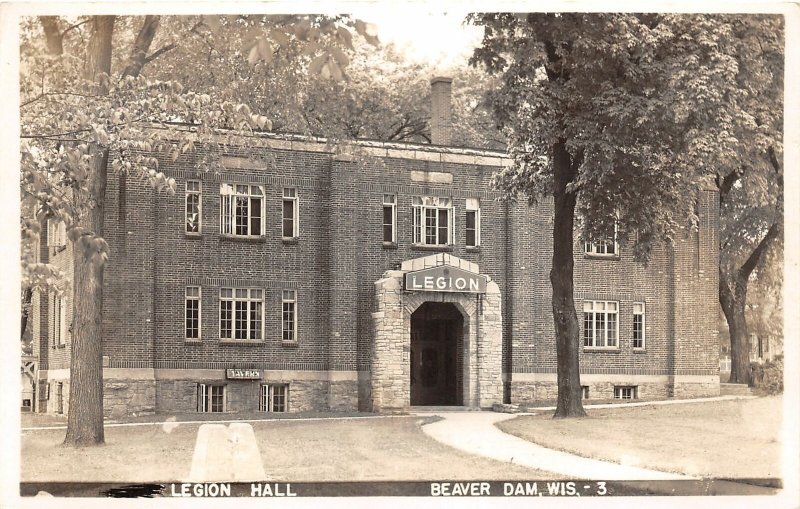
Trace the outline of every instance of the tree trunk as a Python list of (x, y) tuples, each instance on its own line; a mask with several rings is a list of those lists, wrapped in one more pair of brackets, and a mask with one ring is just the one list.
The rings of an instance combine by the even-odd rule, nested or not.
[(130, 61), (123, 71), (122, 76), (129, 76), (138, 77), (143, 67), (147, 61), (147, 55), (160, 23), (160, 16), (148, 15), (145, 19), (141, 28), (137, 35), (131, 52)]
[[(78, 446), (99, 444), (104, 443), (103, 412), (102, 321), (104, 264), (92, 262), (76, 242), (74, 254), (73, 334), (72, 338), (68, 422), (64, 444)], [(104, 202), (107, 176), (108, 149), (98, 147), (94, 152), (94, 161), (90, 166), (88, 196), (84, 197), (89, 206), (85, 217), (81, 219), (82, 225), (100, 238), (103, 234)], [(87, 55), (87, 78), (97, 81), (99, 73), (111, 74), (111, 56), (114, 16), (98, 16), (93, 19), (93, 30)], [(98, 86), (99, 93), (107, 93), (107, 88), (102, 82)]]
[(32, 288), (28, 287), (30, 288), (25, 288), (24, 293), (22, 305), (21, 322), (21, 340), (24, 340), (25, 334), (30, 313), (30, 309), (32, 300), (33, 292)]
[(555, 418), (586, 416), (582, 404), (579, 365), (579, 329), (574, 301), (573, 274), (574, 265), (573, 254), (573, 234), (576, 193), (567, 191), (567, 185), (576, 177), (576, 170), (564, 142), (560, 141), (553, 148), (554, 191), (553, 256), (550, 277), (553, 292), (552, 303), (557, 345), (557, 374), (558, 394)]
[(731, 371), (729, 383), (750, 384), (750, 344), (745, 312), (747, 287), (747, 281), (741, 281), (735, 275), (732, 287), (720, 271), (719, 293), (720, 303), (729, 328), (731, 360)]
[(63, 35), (60, 31), (58, 25), (58, 18), (55, 16), (41, 16), (39, 20), (42, 26), (45, 36), (46, 43), (49, 55), (62, 55), (63, 51)]

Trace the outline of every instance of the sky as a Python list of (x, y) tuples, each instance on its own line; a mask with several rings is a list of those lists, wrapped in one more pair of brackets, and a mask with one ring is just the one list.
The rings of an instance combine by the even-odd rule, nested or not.
[(404, 50), (408, 58), (437, 65), (443, 69), (466, 62), (475, 46), (481, 41), (482, 29), (471, 25), (462, 25), (467, 11), (450, 10), (446, 12), (442, 10), (407, 8), (389, 7), (362, 7), (351, 10), (354, 16), (367, 22), (375, 24), (380, 41), (385, 44), (394, 43), (399, 49)]

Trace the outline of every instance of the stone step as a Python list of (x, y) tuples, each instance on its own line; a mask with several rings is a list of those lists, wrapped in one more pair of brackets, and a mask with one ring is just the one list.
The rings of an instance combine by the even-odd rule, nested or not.
[(752, 390), (749, 386), (745, 384), (731, 383), (720, 383), (720, 395), (752, 395)]

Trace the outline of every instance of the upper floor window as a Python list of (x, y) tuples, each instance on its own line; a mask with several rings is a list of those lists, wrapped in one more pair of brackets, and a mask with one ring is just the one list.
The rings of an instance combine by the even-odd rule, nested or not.
[(200, 181), (192, 180), (186, 181), (185, 211), (186, 215), (185, 222), (185, 231), (188, 233), (200, 233), (201, 223), (201, 185)]
[(466, 246), (471, 247), (476, 247), (480, 245), (480, 203), (479, 199), (473, 198), (468, 198), (466, 201)]
[(586, 254), (600, 256), (607, 256), (611, 257), (619, 255), (619, 248), (617, 236), (617, 225), (615, 222), (614, 231), (614, 236), (613, 240), (609, 239), (594, 241), (584, 241), (584, 251)]
[(201, 288), (197, 286), (187, 286), (185, 290), (185, 338), (189, 340), (196, 340), (200, 339), (200, 324)]
[(51, 219), (49, 219), (47, 223), (47, 245), (50, 247), (60, 247), (66, 245), (66, 226), (64, 222)]
[(388, 194), (383, 194), (383, 242), (392, 243), (396, 243), (396, 195)]
[(263, 336), (263, 290), (259, 289), (234, 288), (221, 288), (220, 293), (220, 339), (250, 340), (261, 340)]
[(413, 240), (414, 244), (433, 245), (447, 245), (454, 244), (454, 219), (452, 199), (441, 197), (413, 197), (412, 203), (413, 211)]
[(293, 342), (297, 341), (297, 305), (296, 290), (282, 290), (282, 338), (284, 342)]
[(583, 309), (584, 313), (584, 347), (597, 348), (613, 348), (617, 347), (618, 330), (618, 302), (614, 301), (585, 301)]
[(54, 346), (62, 346), (65, 344), (68, 331), (66, 300), (62, 297), (54, 294), (52, 304), (52, 321), (50, 322), (52, 327), (51, 331), (52, 345)]
[(295, 238), (299, 236), (299, 202), (296, 188), (283, 188), (282, 237), (287, 238)]
[(640, 349), (645, 347), (645, 304), (638, 302), (633, 304), (633, 333), (632, 344), (633, 348), (638, 348)]
[(238, 236), (264, 236), (264, 221), (265, 211), (264, 188), (260, 185), (227, 184), (223, 183), (220, 187), (221, 203), (221, 233)]

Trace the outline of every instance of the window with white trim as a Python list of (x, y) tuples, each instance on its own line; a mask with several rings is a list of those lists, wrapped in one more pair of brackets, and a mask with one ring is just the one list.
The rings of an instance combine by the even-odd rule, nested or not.
[(614, 301), (584, 301), (584, 347), (595, 348), (616, 348), (618, 336), (618, 302)]
[(197, 387), (197, 412), (206, 413), (216, 413), (225, 411), (225, 385), (199, 383)]
[(471, 247), (476, 247), (480, 245), (480, 201), (476, 198), (466, 198), (466, 246)]
[(234, 184), (221, 183), (220, 188), (221, 208), (220, 219), (220, 230), (222, 234), (234, 236), (264, 236), (265, 201), (264, 196), (264, 187), (260, 185)]
[(382, 224), (383, 232), (383, 242), (388, 243), (396, 243), (396, 210), (397, 200), (396, 195), (390, 194), (383, 194), (383, 220)]
[(638, 386), (614, 386), (614, 399), (638, 399)]
[(451, 245), (455, 243), (453, 203), (451, 198), (439, 197), (416, 197), (412, 197), (413, 220), (413, 243), (424, 245), (436, 245), (440, 246)]
[(197, 180), (188, 180), (186, 183), (185, 208), (185, 229), (186, 233), (199, 234), (201, 231), (201, 183)]
[(220, 288), (220, 339), (237, 340), (261, 340), (263, 336), (263, 301), (264, 293), (262, 289), (233, 288)]
[(47, 246), (56, 248), (66, 245), (66, 224), (62, 221), (57, 221), (52, 219), (48, 219), (47, 224)]
[(283, 189), (282, 224), (282, 238), (295, 238), (299, 237), (299, 201), (296, 188), (291, 187)]
[(295, 290), (282, 290), (282, 340), (285, 342), (293, 342), (297, 341), (297, 299)]
[(617, 224), (615, 221), (614, 230), (614, 238), (611, 240), (607, 239), (596, 241), (584, 241), (584, 251), (586, 254), (598, 256), (607, 256), (611, 257), (619, 255), (618, 234), (618, 229)]
[(642, 302), (637, 302), (633, 304), (633, 329), (632, 346), (636, 349), (643, 349), (645, 346), (645, 304)]
[(288, 384), (265, 384), (261, 386), (260, 410), (267, 412), (288, 412), (288, 397), (289, 389)]
[(200, 331), (201, 303), (201, 288), (198, 286), (187, 286), (185, 290), (185, 338), (188, 340), (198, 340), (201, 338)]
[(62, 346), (65, 344), (68, 331), (66, 299), (58, 295), (53, 295), (52, 308), (51, 337), (53, 347)]

